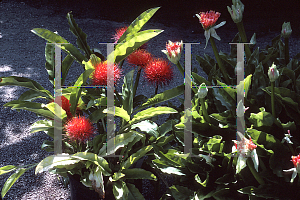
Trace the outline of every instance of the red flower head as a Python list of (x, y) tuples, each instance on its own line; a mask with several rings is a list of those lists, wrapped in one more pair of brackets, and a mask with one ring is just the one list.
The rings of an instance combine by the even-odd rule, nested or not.
[(64, 127), (66, 131), (66, 134), (71, 141), (84, 142), (88, 140), (94, 136), (95, 132), (95, 130), (91, 123), (86, 117), (82, 116), (78, 116), (69, 120), (65, 126)]
[(145, 78), (152, 84), (156, 85), (160, 85), (165, 84), (163, 85), (169, 84), (169, 83), (173, 78), (173, 69), (172, 69), (170, 64), (168, 61), (160, 59), (153, 59), (153, 60), (149, 62), (146, 66), (144, 71), (145, 73)]
[[(107, 61), (105, 61), (100, 63), (95, 66), (95, 70), (92, 74), (92, 85), (96, 86), (97, 85), (107, 85)], [(114, 65), (114, 83), (116, 83), (116, 81), (120, 79), (121, 71), (117, 65)]]
[(292, 156), (292, 161), (295, 167), (296, 168), (297, 168), (297, 164), (300, 164), (300, 154), (297, 156)]
[(127, 62), (133, 65), (144, 67), (146, 65), (152, 60), (152, 55), (147, 51), (143, 49), (137, 49), (137, 50), (130, 54), (127, 58)]
[[(65, 110), (68, 119), (73, 117), (70, 110), (71, 104), (70, 104), (68, 99), (66, 97), (62, 96), (61, 95), (61, 100), (62, 104), (61, 106), (63, 110)], [(81, 110), (78, 106), (76, 109), (76, 114), (79, 114), (83, 112)], [(55, 103), (59, 104), (58, 103), (58, 99), (55, 99)], [(54, 102), (54, 100), (53, 100), (49, 102)]]
[(204, 13), (206, 12), (201, 12), (199, 13), (200, 17), (200, 22), (205, 30), (206, 30), (215, 25), (216, 21), (217, 21), (221, 14), (218, 12), (212, 11), (211, 9), (211, 11)]

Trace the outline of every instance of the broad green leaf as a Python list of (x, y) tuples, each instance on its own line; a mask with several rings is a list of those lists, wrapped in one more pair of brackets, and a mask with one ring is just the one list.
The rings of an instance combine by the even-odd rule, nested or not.
[(271, 127), (275, 120), (275, 119), (272, 115), (271, 113), (263, 111), (264, 112), (260, 112), (256, 114), (255, 113), (251, 113), (249, 120), (254, 126), (255, 127), (260, 127), (264, 126)]
[(126, 161), (121, 164), (121, 170), (128, 169), (130, 166), (141, 158), (147, 153), (152, 150), (153, 147), (151, 145), (147, 145), (149, 146), (146, 146), (142, 148), (135, 153), (130, 156)]
[(71, 95), (70, 97), (70, 101), (69, 101), (71, 105), (70, 110), (73, 116), (75, 116), (76, 109), (79, 99), (81, 96), (82, 87), (81, 86), (86, 83), (87, 80), (89, 76), (94, 70), (95, 69), (87, 69), (89, 70), (85, 70), (79, 77), (75, 83), (72, 89)]
[(105, 109), (107, 108), (103, 107), (95, 111), (90, 115), (89, 116), (90, 121), (93, 123), (95, 123), (99, 120), (107, 116), (105, 115), (107, 114), (103, 113), (104, 108)]
[(194, 194), (195, 193), (186, 187), (181, 186), (177, 185), (172, 185), (172, 186), (168, 188), (171, 190), (172, 196), (173, 197), (177, 200), (191, 200), (191, 199)]
[(10, 76), (8, 77), (0, 77), (0, 86), (19, 86), (28, 88), (33, 90), (37, 92), (42, 96), (47, 98), (48, 99), (53, 99), (53, 97), (49, 91), (44, 89), (40, 84), (35, 81), (24, 77)]
[(107, 154), (106, 151), (106, 145), (105, 145), (100, 149), (99, 154), (101, 156), (110, 155), (116, 152), (118, 149), (126, 146), (136, 138), (134, 137), (143, 137), (142, 135), (135, 131), (129, 131), (131, 132), (116, 135), (114, 138), (110, 139), (107, 143), (114, 144), (107, 147)]
[(36, 91), (34, 90), (28, 90), (24, 92), (18, 99), (20, 101), (32, 101), (39, 98), (44, 98), (45, 100), (45, 93)]
[(228, 86), (221, 82), (217, 80), (217, 85), (220, 86), (225, 86), (223, 87), (218, 88), (218, 91), (223, 97), (227, 102), (231, 104), (231, 106), (236, 106), (237, 102), (236, 104), (236, 90), (229, 86)]
[(81, 65), (82, 63), (82, 61), (88, 61), (88, 59), (84, 57), (76, 47), (75, 47), (62, 37), (58, 35), (53, 32), (46, 29), (39, 28), (35, 28), (30, 31), (37, 35), (41, 37), (51, 43), (65, 43), (63, 44), (58, 44), (60, 45), (62, 50), (68, 54), (74, 59)]
[(123, 109), (126, 110), (129, 116), (131, 115), (133, 108), (133, 80), (134, 70), (132, 70), (128, 73), (127, 73), (124, 79), (124, 83), (122, 87), (122, 93)]
[(50, 111), (42, 106), (44, 105), (40, 103), (39, 103), (24, 101), (13, 100), (3, 105), (5, 107), (12, 107), (11, 109), (21, 110), (21, 109), (30, 111), (35, 113), (39, 115), (41, 115), (47, 118), (54, 119), (54, 114)]
[(195, 82), (199, 85), (202, 85), (200, 84), (204, 83), (208, 86), (213, 85), (208, 81), (204, 78), (205, 77), (200, 76), (197, 74), (193, 72), (192, 71), (192, 75), (193, 77)]
[[(47, 108), (54, 114), (59, 118), (63, 120), (67, 117), (66, 111), (61, 107), (57, 104), (54, 102), (50, 102), (52, 103), (46, 104), (46, 108)], [(56, 110), (56, 105), (57, 105), (57, 109), (61, 108), (60, 109), (60, 115), (61, 114), (59, 117), (58, 112), (59, 110)]]
[(49, 81), (50, 81), (52, 85), (54, 85), (55, 71), (55, 45), (51, 44), (46, 44), (45, 49), (45, 58), (46, 60), (45, 67), (49, 76)]
[(167, 153), (165, 154), (158, 149), (156, 145), (153, 145), (155, 152), (155, 156), (159, 158), (159, 159), (167, 164), (169, 164), (169, 166), (182, 168), (183, 166), (184, 168), (185, 164), (186, 157), (182, 157), (178, 155), (180, 155), (180, 152), (174, 149), (169, 149)]
[(153, 122), (148, 120), (143, 120), (145, 121), (142, 121), (138, 123), (131, 126), (131, 129), (139, 128), (140, 130), (145, 132), (156, 138), (160, 135), (159, 134), (157, 130), (158, 128), (157, 124)]
[(139, 47), (148, 41), (152, 38), (158, 35), (163, 32), (163, 30), (155, 29), (151, 30), (147, 30), (136, 33), (132, 38), (128, 38), (124, 43), (120, 43), (116, 46), (115, 51), (111, 54), (108, 55), (108, 60), (110, 60), (110, 57), (113, 56), (114, 63), (118, 63), (122, 61), (123, 60), (134, 51)]
[[(130, 117), (127, 112), (127, 111), (122, 108), (114, 106), (116, 107), (114, 107), (115, 109), (114, 115), (122, 118), (128, 122), (129, 120), (130, 122)], [(107, 108), (103, 110), (103, 113), (108, 113), (108, 112)]]
[(132, 169), (125, 169), (121, 171), (125, 176), (123, 177), (126, 179), (143, 179), (156, 180), (156, 176), (150, 172), (140, 168), (134, 168)]
[(13, 165), (6, 165), (8, 166), (1, 167), (0, 170), (0, 175), (7, 173), (8, 173), (17, 169), (19, 167), (17, 167)]
[(63, 155), (53, 155), (49, 156), (44, 159), (36, 166), (35, 173), (36, 174), (46, 171), (55, 167), (63, 167), (67, 165), (70, 165), (78, 163), (81, 160), (73, 159), (70, 155), (66, 154), (61, 154)]
[(166, 101), (176, 97), (184, 93), (184, 84), (179, 86), (178, 86), (169, 90), (167, 90), (162, 93), (156, 95), (152, 98), (148, 99), (148, 101), (141, 106), (137, 108), (137, 109), (133, 111), (136, 112), (145, 108), (149, 106), (150, 106)]
[(85, 52), (86, 58), (88, 58), (89, 59), (92, 52), (89, 47), (86, 40), (87, 36), (82, 30), (82, 29), (78, 27), (78, 26), (73, 18), (72, 14), (69, 13), (71, 13), (70, 11), (67, 15), (68, 22), (70, 26), (70, 29), (69, 29), (77, 38), (76, 42), (78, 46), (81, 50)]
[(143, 196), (135, 186), (134, 184), (126, 183), (126, 184), (128, 188), (129, 193), (128, 194), (128, 199), (131, 200), (145, 200), (145, 198)]
[(123, 181), (115, 181), (117, 182), (113, 182), (113, 193), (116, 200), (128, 200), (128, 195), (129, 191), (127, 187), (125, 182)]
[(113, 176), (112, 177), (112, 181), (116, 181), (124, 177), (126, 175), (120, 172), (115, 172)]
[(86, 160), (90, 161), (94, 163), (100, 167), (102, 171), (105, 176), (110, 176), (112, 172), (107, 161), (102, 157), (98, 156), (97, 154), (86, 152), (79, 152), (75, 154), (70, 157), (75, 158), (82, 160)]
[(167, 121), (160, 126), (158, 128), (159, 136), (161, 137), (165, 136), (166, 132), (167, 134), (168, 132), (173, 130), (173, 125), (177, 124), (176, 123), (176, 121), (174, 120), (169, 120)]
[(42, 146), (41, 144), (41, 149), (46, 151), (49, 152), (53, 152), (54, 150), (54, 142), (52, 141), (44, 140)]
[(153, 117), (158, 115), (165, 114), (169, 114), (176, 113), (178, 112), (174, 109), (169, 107), (152, 107), (145, 110), (141, 111), (135, 115), (131, 121), (129, 121), (129, 124), (134, 124), (139, 122)]
[(244, 87), (245, 93), (245, 97), (246, 99), (251, 85), (251, 80), (252, 74), (248, 75), (244, 80)]
[(61, 67), (62, 78), (61, 81), (61, 85), (64, 85), (66, 78), (68, 74), (69, 70), (71, 66), (74, 61), (74, 58), (70, 55), (68, 54), (64, 59), (62, 62)]
[(4, 184), (1, 192), (1, 196), (4, 197), (5, 195), (12, 186), (19, 178), (21, 176), (29, 169), (31, 168), (23, 169), (25, 168), (21, 168), (19, 169), (18, 169), (15, 173), (10, 176)]
[(126, 37), (129, 37), (136, 34), (147, 22), (155, 13), (160, 7), (156, 7), (147, 10), (138, 16), (130, 25), (120, 38), (119, 37), (118, 43), (122, 42)]

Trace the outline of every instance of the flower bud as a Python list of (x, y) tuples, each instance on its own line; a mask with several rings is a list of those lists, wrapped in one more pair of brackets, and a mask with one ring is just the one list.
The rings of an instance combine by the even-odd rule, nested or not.
[(277, 78), (278, 80), (279, 75), (279, 71), (277, 69), (276, 65), (273, 63), (271, 67), (270, 67), (268, 71), (268, 75), (271, 83), (272, 82), (274, 82)]
[(198, 95), (198, 98), (205, 98), (207, 96), (208, 90), (205, 83), (202, 83), (199, 88), (198, 90), (198, 94), (197, 92)]
[(244, 10), (244, 4), (239, 0), (232, 0), (233, 5), (232, 6), (232, 10), (228, 5), (227, 7), (229, 14), (230, 12), (231, 17), (234, 22), (234, 23), (238, 23), (242, 21), (243, 14)]
[(183, 44), (182, 40), (181, 42), (174, 42), (174, 43), (169, 40), (167, 44), (166, 45), (166, 50), (162, 50), (162, 52), (166, 54), (168, 58), (172, 63), (177, 64), (179, 62), (181, 55), (181, 53), (183, 48)]
[(289, 38), (292, 32), (292, 31), (291, 27), (290, 22), (284, 22), (282, 26), (281, 36), (283, 36), (285, 38)]

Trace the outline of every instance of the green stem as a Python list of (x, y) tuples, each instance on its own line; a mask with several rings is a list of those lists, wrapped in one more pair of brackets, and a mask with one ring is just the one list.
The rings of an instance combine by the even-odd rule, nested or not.
[(254, 168), (254, 165), (252, 159), (250, 159), (248, 158), (246, 162), (247, 162), (247, 165), (249, 168), (254, 177), (260, 185), (264, 185), (265, 183), (264, 181), (259, 174)]
[[(237, 23), (237, 25), (240, 37), (241, 37), (243, 43), (247, 43), (248, 42), (245, 30), (243, 24), (242, 20), (241, 22)], [(245, 47), (245, 51), (247, 62), (251, 56), (251, 52), (248, 44), (246, 44)]]
[(213, 50), (215, 56), (219, 67), (221, 71), (221, 73), (222, 73), (225, 80), (226, 84), (230, 85), (230, 80), (228, 76), (228, 75), (225, 70), (222, 62), (219, 56), (219, 54), (214, 40), (213, 37), (210, 37), (210, 40)]
[(289, 62), (289, 57), (290, 59), (289, 54), (289, 38), (285, 38), (285, 58), (286, 66)]
[(288, 143), (288, 146), (291, 151), (293, 154), (294, 155), (296, 156), (297, 155), (295, 151), (291, 145), (292, 144)]
[(143, 69), (139, 66), (136, 79), (133, 91), (133, 99), (135, 96), (138, 85), (141, 73), (141, 69)]
[(203, 113), (204, 118), (206, 122), (210, 123), (210, 119), (207, 112), (204, 99), (206, 98), (200, 98), (201, 105)]
[(274, 94), (274, 86), (275, 82), (271, 82), (271, 99), (272, 113), (273, 117), (276, 118), (275, 113), (275, 109)]
[[(176, 65), (179, 70), (185, 79), (185, 72), (182, 66), (181, 67), (180, 61), (179, 63), (178, 61)], [(197, 90), (197, 89), (192, 87), (193, 92), (194, 92), (196, 95), (198, 91)], [(192, 82), (191, 81), (192, 86), (196, 86), (196, 83)]]

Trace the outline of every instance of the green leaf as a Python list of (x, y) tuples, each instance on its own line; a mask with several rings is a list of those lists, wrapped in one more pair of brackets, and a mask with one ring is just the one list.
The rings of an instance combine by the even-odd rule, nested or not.
[(195, 175), (195, 180), (204, 187), (206, 187), (208, 182), (209, 177), (209, 173), (207, 173), (206, 179), (203, 181), (202, 182), (198, 174)]
[(127, 169), (134, 163), (144, 156), (147, 152), (151, 151), (153, 147), (151, 145), (147, 145), (149, 146), (146, 146), (142, 148), (135, 153), (130, 156), (126, 161), (121, 164), (121, 168), (122, 170)]
[(75, 154), (70, 157), (75, 158), (82, 160), (86, 160), (90, 161), (94, 163), (100, 167), (102, 172), (103, 172), (103, 175), (108, 176), (110, 176), (112, 172), (107, 161), (103, 158), (93, 153), (85, 152), (79, 152)]
[(53, 99), (53, 97), (49, 91), (44, 89), (40, 84), (35, 81), (24, 77), (10, 76), (8, 77), (0, 77), (0, 86), (7, 86), (5, 85), (12, 86), (18, 86), (25, 87), (31, 89), (35, 91), (40, 95), (47, 98), (48, 99)]
[(195, 193), (186, 187), (181, 186), (177, 185), (174, 185), (168, 188), (171, 190), (172, 196), (173, 198), (174, 196), (175, 200), (191, 200), (191, 199), (194, 194)]
[(129, 191), (127, 187), (125, 182), (123, 181), (115, 181), (117, 182), (113, 182), (113, 193), (116, 200), (129, 200), (128, 197)]
[(125, 174), (124, 178), (127, 179), (144, 179), (155, 180), (157, 179), (155, 175), (150, 172), (143, 169), (138, 168), (135, 168), (131, 169), (125, 169), (121, 171), (124, 175)]
[(25, 168), (21, 168), (19, 169), (13, 174), (9, 177), (3, 186), (1, 193), (1, 196), (4, 197), (5, 195), (12, 186), (19, 178), (21, 176), (30, 168), (24, 169)]
[[(127, 111), (122, 108), (118, 107), (115, 106), (114, 109), (115, 107), (115, 111), (114, 115), (122, 118), (126, 121), (128, 121), (126, 122), (130, 121), (130, 117), (127, 112)], [(108, 112), (107, 108), (103, 110), (103, 113), (108, 113)]]
[(69, 12), (66, 17), (70, 26), (70, 29), (69, 29), (77, 38), (76, 42), (78, 46), (81, 50), (85, 52), (85, 57), (89, 59), (92, 52), (89, 47), (86, 40), (87, 36), (82, 30), (83, 29), (79, 28), (74, 19), (72, 14), (69, 14), (72, 12)]
[(134, 184), (126, 183), (126, 184), (128, 188), (129, 193), (128, 194), (128, 200), (145, 200), (145, 198), (143, 196), (135, 186)]
[(246, 99), (251, 85), (251, 80), (252, 74), (248, 75), (244, 80), (244, 87), (245, 93), (245, 97)]
[(148, 99), (148, 101), (141, 106), (135, 110), (133, 111), (136, 112), (145, 108), (149, 106), (150, 106), (166, 101), (176, 97), (184, 93), (184, 84), (181, 85), (176, 87), (169, 90), (167, 90), (162, 93), (156, 95), (152, 98)]
[(103, 107), (99, 109), (94, 111), (90, 116), (89, 114), (89, 118), (92, 123), (95, 123), (99, 120), (104, 118), (105, 116), (106, 118), (106, 114), (102, 112), (104, 111), (103, 110), (107, 108)]
[(159, 134), (157, 130), (158, 128), (157, 124), (153, 122), (148, 120), (143, 120), (145, 121), (142, 121), (138, 123), (131, 126), (131, 129), (139, 128), (140, 130), (145, 132), (156, 138), (160, 135)]
[(139, 122), (153, 117), (158, 115), (165, 114), (169, 114), (176, 113), (178, 112), (174, 109), (169, 107), (152, 107), (145, 110), (141, 111), (135, 115), (131, 121), (129, 121), (129, 125), (130, 123), (131, 125)]
[(118, 43), (122, 42), (126, 37), (129, 37), (136, 34), (156, 12), (160, 7), (156, 7), (147, 10), (138, 16), (130, 25), (120, 38), (119, 37)]
[[(47, 108), (54, 114), (59, 118), (63, 120), (67, 117), (66, 111), (61, 107), (57, 104), (54, 102), (50, 102), (52, 103), (46, 104), (46, 108)], [(58, 110), (60, 107), (60, 113), (61, 115), (59, 116), (55, 109), (56, 105), (57, 105)]]
[(237, 105), (236, 100), (236, 89), (234, 89), (217, 80), (217, 85), (220, 86), (225, 86), (223, 87), (218, 88), (218, 91), (228, 103), (230, 103), (232, 107), (235, 107)]
[(196, 59), (200, 65), (200, 66), (207, 75), (210, 73), (213, 68), (213, 65), (206, 60), (204, 59), (200, 56), (196, 55)]
[(122, 93), (123, 109), (126, 110), (129, 116), (131, 115), (133, 108), (133, 80), (134, 70), (131, 70), (131, 71), (127, 73), (124, 79), (124, 83), (122, 87)]
[(110, 57), (113, 56), (113, 59), (115, 63), (118, 63), (122, 61), (123, 60), (134, 51), (152, 38), (158, 35), (163, 32), (163, 30), (155, 29), (151, 30), (147, 30), (136, 33), (133, 37), (129, 38), (128, 37), (124, 43), (120, 43), (115, 47), (115, 51), (111, 54), (108, 55), (108, 60), (110, 60)]
[(12, 107), (11, 109), (21, 110), (21, 109), (30, 111), (42, 116), (46, 117), (47, 118), (54, 119), (54, 114), (50, 111), (42, 106), (44, 105), (40, 103), (39, 103), (24, 101), (13, 100), (3, 105), (5, 107)]
[[(35, 28), (30, 31), (37, 35), (41, 37), (51, 43), (70, 43), (62, 37), (46, 29), (39, 28)], [(77, 48), (76, 48), (71, 44), (60, 44), (62, 50), (68, 54), (80, 64), (82, 64), (82, 61), (88, 61), (88, 59), (83, 56)]]
[(156, 147), (158, 146), (154, 145), (153, 145), (155, 152), (156, 157), (158, 157), (161, 161), (167, 163), (165, 164), (169, 164), (169, 166), (182, 168), (183, 167), (185, 166), (185, 161), (187, 157), (183, 157), (179, 156), (180, 154), (180, 152), (174, 149), (169, 149), (167, 153), (165, 154)]
[(66, 154), (62, 154), (64, 155), (57, 155), (59, 156), (53, 155), (49, 156), (44, 159), (36, 166), (35, 173), (36, 174), (46, 171), (47, 171), (55, 167), (60, 168), (62, 168), (67, 165), (70, 165), (78, 163), (81, 160), (73, 159), (70, 155)]
[(61, 81), (61, 85), (64, 85), (67, 75), (72, 64), (74, 60), (74, 59), (71, 55), (67, 55), (62, 62), (61, 67), (62, 78)]
[(39, 98), (44, 98), (45, 100), (45, 95), (44, 93), (32, 90), (28, 90), (22, 94), (18, 99), (20, 101), (32, 101)]
[(124, 177), (126, 175), (120, 172), (115, 172), (112, 178), (112, 181), (116, 181)]
[(193, 72), (192, 71), (192, 75), (193, 77), (195, 82), (199, 85), (202, 85), (200, 84), (204, 83), (208, 86), (213, 85), (208, 81), (204, 78), (205, 77), (200, 76), (197, 74)]
[[(129, 131), (131, 132), (116, 135), (115, 137), (107, 141), (109, 142), (106, 143), (115, 144), (110, 146), (106, 147), (106, 145), (105, 145), (100, 149), (99, 154), (101, 156), (110, 155), (116, 152), (118, 149), (126, 146), (131, 142), (137, 137), (141, 138), (144, 136), (135, 131)], [(105, 150), (106, 150), (106, 149), (107, 148), (107, 153)]]
[(42, 146), (41, 144), (41, 149), (46, 151), (49, 152), (53, 152), (54, 150), (54, 142), (52, 141), (44, 140)]
[(94, 70), (95, 69), (87, 69), (89, 70), (85, 70), (79, 77), (75, 83), (73, 88), (72, 89), (71, 95), (70, 97), (70, 101), (69, 101), (71, 105), (70, 110), (73, 116), (75, 116), (76, 109), (79, 99), (81, 96), (82, 87), (81, 86), (86, 83), (87, 80), (89, 76)]
[(8, 166), (1, 167), (0, 170), (0, 175), (7, 173), (8, 173), (17, 169), (19, 167), (17, 167), (13, 165), (6, 165)]
[(264, 126), (271, 127), (275, 120), (271, 113), (263, 111), (264, 112), (260, 112), (256, 114), (255, 113), (251, 113), (249, 120), (253, 125), (255, 127), (260, 127)]

